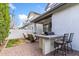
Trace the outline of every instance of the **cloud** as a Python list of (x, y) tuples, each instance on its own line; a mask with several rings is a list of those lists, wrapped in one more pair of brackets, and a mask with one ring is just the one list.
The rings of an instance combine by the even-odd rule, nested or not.
[(23, 14), (19, 14), (18, 17), (20, 21), (20, 25), (19, 23), (18, 27), (22, 27), (24, 22), (27, 20), (28, 20), (27, 17), (27, 15)]
[(14, 10), (15, 9), (17, 8), (12, 4), (10, 2), (9, 7)]
[(20, 14), (18, 15), (20, 20), (22, 21), (26, 21), (27, 19), (27, 15), (23, 14)]

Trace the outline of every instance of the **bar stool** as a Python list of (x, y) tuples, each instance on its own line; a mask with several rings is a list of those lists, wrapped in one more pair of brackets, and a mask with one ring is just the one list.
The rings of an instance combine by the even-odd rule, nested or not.
[(68, 40), (68, 38), (69, 34), (67, 33), (65, 34), (64, 35), (62, 39), (58, 39), (54, 41), (54, 49), (55, 47), (54, 55), (57, 53), (59, 53), (57, 52), (61, 50), (63, 55), (63, 51), (65, 56), (66, 54), (66, 47), (67, 49), (66, 44), (67, 46), (66, 40)]
[(67, 42), (67, 48), (69, 48), (68, 45), (69, 43), (71, 51), (73, 52), (72, 46), (71, 42), (72, 44), (72, 38), (73, 40), (74, 33), (70, 33), (69, 40)]

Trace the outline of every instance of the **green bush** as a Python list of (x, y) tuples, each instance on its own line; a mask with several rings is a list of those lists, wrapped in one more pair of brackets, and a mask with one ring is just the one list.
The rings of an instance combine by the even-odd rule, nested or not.
[(3, 43), (4, 39), (8, 36), (9, 33), (10, 21), (9, 9), (9, 5), (6, 3), (0, 3), (0, 44)]

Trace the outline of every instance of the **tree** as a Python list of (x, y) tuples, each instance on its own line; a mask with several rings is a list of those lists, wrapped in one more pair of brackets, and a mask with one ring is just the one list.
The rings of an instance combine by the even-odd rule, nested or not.
[(3, 43), (3, 42), (8, 35), (9, 33), (10, 21), (9, 9), (9, 5), (6, 3), (0, 3), (0, 44)]

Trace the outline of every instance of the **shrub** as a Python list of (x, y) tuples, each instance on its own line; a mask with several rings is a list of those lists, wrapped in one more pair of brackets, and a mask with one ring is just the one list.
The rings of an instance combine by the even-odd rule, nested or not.
[(4, 39), (8, 36), (9, 33), (10, 21), (9, 9), (9, 5), (6, 3), (0, 3), (0, 44), (3, 43)]

